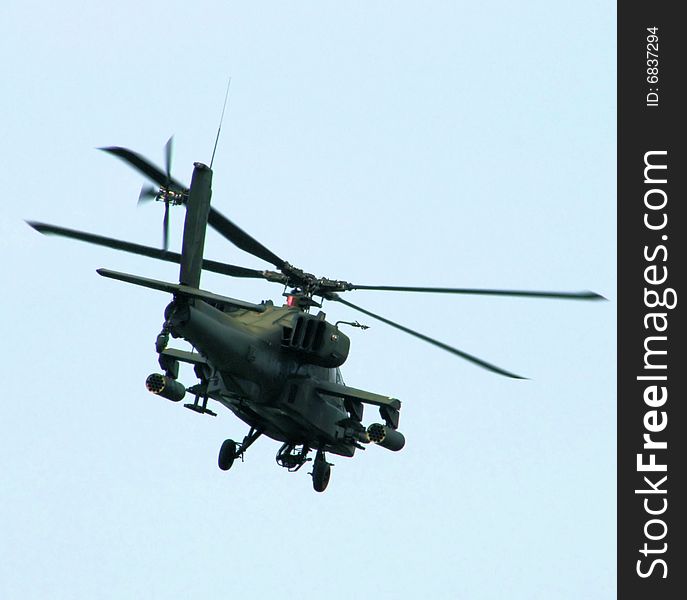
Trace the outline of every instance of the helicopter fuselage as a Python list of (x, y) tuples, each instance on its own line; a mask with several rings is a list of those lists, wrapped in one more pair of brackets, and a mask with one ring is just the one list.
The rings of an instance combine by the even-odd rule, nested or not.
[(180, 337), (192, 344), (204, 359), (196, 364), (196, 373), (205, 387), (206, 395), (227, 407), (251, 427), (276, 440), (286, 443), (324, 449), (346, 456), (352, 456), (359, 441), (365, 441), (362, 426), (362, 404), (355, 405), (345, 397), (345, 387), (338, 368), (348, 357), (349, 340), (339, 329), (324, 320), (324, 313), (314, 316), (292, 307), (276, 307), (270, 301), (257, 306), (262, 310), (250, 310), (228, 306), (215, 306), (205, 301), (176, 298), (167, 308), (165, 315), (168, 328), (173, 337)]
[[(123, 147), (108, 147), (103, 150), (123, 160), (161, 187), (142, 189), (138, 202), (154, 199), (164, 202), (163, 243), (160, 249), (43, 223), (28, 223), (41, 233), (53, 234), (179, 264), (179, 284), (98, 268), (99, 275), (171, 294), (175, 297), (165, 312), (165, 322), (155, 344), (163, 374), (152, 373), (145, 382), (151, 392), (178, 403), (190, 391), (196, 402), (184, 406), (202, 414), (216, 414), (207, 408), (208, 398), (218, 401), (250, 426), (250, 431), (240, 444), (229, 438), (221, 444), (217, 466), (226, 472), (256, 439), (264, 434), (284, 443), (277, 454), (277, 464), (295, 472), (308, 461), (308, 451), (316, 450), (312, 473), (314, 490), (322, 493), (328, 485), (331, 465), (326, 460), (325, 451), (351, 457), (362, 444), (371, 443), (396, 452), (405, 446), (405, 437), (398, 431), (400, 400), (344, 385), (339, 369), (348, 357), (350, 341), (336, 326), (326, 322), (324, 312), (313, 316), (307, 311), (322, 304), (313, 298), (337, 302), (490, 371), (516, 380), (523, 377), (345, 300), (340, 293), (356, 290), (366, 290), (589, 300), (602, 300), (600, 295), (590, 291), (575, 292), (378, 285), (364, 285), (314, 275), (288, 263), (211, 206), (213, 169), (197, 161), (189, 189), (171, 176), (172, 138), (165, 145), (166, 162), (164, 171), (140, 155)], [(223, 296), (200, 288), (202, 270), (240, 278), (248, 278), (277, 283), (290, 290), (287, 306), (276, 308), (272, 302), (256, 304)], [(209, 225), (238, 248), (276, 267), (276, 271), (254, 269), (210, 260), (203, 257), (206, 230)], [(169, 208), (184, 205), (186, 209), (181, 253), (168, 251)], [(180, 361), (192, 364), (200, 383), (187, 388), (178, 379)], [(377, 407), (383, 422), (362, 426), (364, 403)], [(167, 348), (170, 335), (187, 340), (197, 352)], [(358, 322), (347, 324), (363, 328)]]

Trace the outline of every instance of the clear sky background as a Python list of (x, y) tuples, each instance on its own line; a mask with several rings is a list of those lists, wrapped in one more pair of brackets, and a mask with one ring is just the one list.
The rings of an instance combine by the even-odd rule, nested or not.
[[(615, 3), (606, 2), (214, 2), (6, 2), (0, 7), (0, 134), (3, 210), (0, 216), (1, 362), (4, 401), (0, 402), (0, 598), (330, 598), (603, 599), (615, 596)], [(372, 328), (350, 331), (352, 353), (343, 370), (347, 384), (401, 398), (406, 449), (396, 454), (374, 446), (350, 459), (335, 457), (329, 490), (315, 494), (305, 468), (293, 475), (274, 464), (278, 443), (261, 438), (229, 473), (217, 470), (217, 451), (225, 438), (242, 439), (247, 427), (222, 408), (215, 420), (146, 393), (145, 376), (158, 369), (153, 345), (169, 296), (98, 277), (94, 269), (104, 267), (172, 281), (179, 276), (175, 266), (35, 233), (23, 219), (40, 220), (151, 245), (161, 243), (162, 206), (135, 207), (143, 177), (95, 147), (125, 145), (161, 163), (164, 142), (175, 133), (174, 175), (188, 183), (194, 160), (209, 162), (228, 76), (232, 76), (230, 102), (214, 167), (213, 205), (281, 256), (312, 273), (361, 283), (599, 291), (611, 300), (603, 303), (354, 292), (347, 299), (525, 376), (526, 382), (497, 376), (337, 304), (324, 307), (332, 321), (358, 319)], [(203, 288), (246, 300), (281, 299), (279, 286), (203, 274)], [(268, 266), (209, 232), (205, 256), (257, 268)], [(173, 248), (180, 244), (183, 210), (172, 219)]]

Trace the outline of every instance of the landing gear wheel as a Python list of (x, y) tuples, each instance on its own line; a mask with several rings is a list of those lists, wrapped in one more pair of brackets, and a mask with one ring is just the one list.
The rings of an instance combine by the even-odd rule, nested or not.
[(218, 465), (221, 470), (226, 471), (230, 469), (237, 455), (237, 446), (236, 442), (230, 439), (226, 439), (223, 443), (220, 449), (218, 460)]
[(313, 467), (312, 477), (313, 479), (313, 487), (316, 492), (324, 492), (327, 487), (331, 473), (331, 465), (323, 459), (321, 460), (316, 460)]

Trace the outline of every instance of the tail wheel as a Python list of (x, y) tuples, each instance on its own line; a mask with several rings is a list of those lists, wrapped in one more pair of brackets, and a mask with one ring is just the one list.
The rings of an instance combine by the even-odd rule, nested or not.
[(219, 452), (218, 465), (221, 470), (226, 471), (230, 469), (236, 457), (237, 451), (237, 446), (236, 442), (230, 439), (228, 439), (223, 442)]
[(313, 481), (313, 487), (316, 492), (324, 492), (328, 485), (331, 473), (331, 465), (324, 460), (320, 461), (316, 461), (313, 467), (313, 471), (312, 475)]

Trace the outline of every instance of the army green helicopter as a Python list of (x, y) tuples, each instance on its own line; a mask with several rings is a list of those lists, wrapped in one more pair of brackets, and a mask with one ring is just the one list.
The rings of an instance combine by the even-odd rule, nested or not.
[[(277, 464), (293, 472), (310, 460), (309, 452), (316, 451), (311, 472), (314, 490), (324, 492), (330, 479), (331, 466), (326, 457), (327, 452), (347, 457), (371, 443), (395, 452), (404, 448), (405, 438), (399, 430), (400, 400), (345, 385), (340, 370), (349, 355), (350, 341), (338, 325), (366, 328), (357, 322), (328, 322), (321, 308), (324, 300), (341, 303), (497, 374), (518, 379), (522, 377), (356, 305), (341, 297), (342, 292), (365, 290), (596, 300), (603, 297), (593, 292), (558, 292), (399, 286), (362, 285), (311, 275), (282, 259), (211, 206), (212, 164), (195, 163), (189, 188), (171, 176), (172, 138), (165, 147), (165, 171), (139, 154), (120, 146), (100, 149), (120, 158), (157, 185), (142, 187), (138, 203), (154, 200), (164, 203), (163, 242), (160, 249), (39, 222), (28, 223), (42, 234), (55, 235), (180, 264), (179, 284), (103, 269), (96, 271), (102, 276), (171, 294), (173, 299), (164, 311), (164, 323), (155, 343), (161, 372), (149, 375), (145, 386), (152, 393), (178, 403), (189, 393), (195, 401), (183, 405), (198, 413), (217, 416), (207, 405), (210, 398), (226, 407), (251, 428), (240, 444), (228, 438), (221, 446), (218, 459), (219, 469), (228, 470), (262, 434), (282, 443), (276, 455)], [(286, 304), (277, 307), (270, 299), (257, 304), (220, 295), (199, 288), (202, 269), (238, 278), (260, 279), (284, 285)], [(203, 258), (207, 224), (240, 249), (273, 265), (277, 269), (261, 271)], [(170, 207), (186, 207), (181, 254), (168, 250)], [(188, 388), (178, 381), (180, 362), (192, 365), (198, 382)], [(363, 426), (364, 405), (377, 406), (381, 422)], [(170, 337), (187, 340), (194, 352), (168, 347)]]

